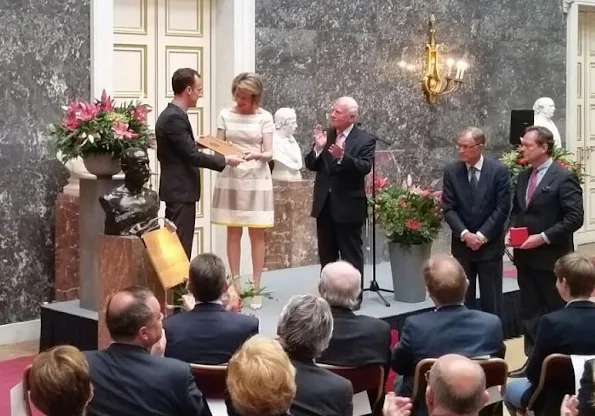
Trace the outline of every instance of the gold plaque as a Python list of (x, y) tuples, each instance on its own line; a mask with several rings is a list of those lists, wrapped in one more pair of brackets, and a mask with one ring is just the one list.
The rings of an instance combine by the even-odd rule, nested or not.
[(151, 262), (163, 286), (166, 290), (184, 282), (188, 275), (190, 263), (188, 259), (181, 243), (176, 233), (170, 230), (166, 227), (164, 227), (145, 233), (141, 237), (146, 247)]
[(199, 145), (209, 149), (224, 156), (231, 156), (233, 155), (243, 157), (244, 153), (231, 143), (225, 140), (220, 139), (212, 136), (202, 136), (196, 140)]

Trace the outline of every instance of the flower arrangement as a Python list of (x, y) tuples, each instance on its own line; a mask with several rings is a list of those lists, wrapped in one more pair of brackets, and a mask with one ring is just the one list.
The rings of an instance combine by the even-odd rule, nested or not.
[[(507, 167), (511, 176), (511, 186), (515, 186), (518, 175), (521, 171), (530, 166), (524, 157), (519, 146), (519, 148), (509, 152), (503, 153), (499, 160)], [(555, 147), (552, 156), (553, 161), (576, 175), (581, 184), (585, 175), (584, 171), (584, 167), (573, 159), (573, 154), (560, 147)]]
[[(422, 188), (413, 184), (412, 178), (410, 174), (400, 187), (391, 185), (383, 187), (376, 195), (376, 201), (375, 210), (378, 222), (386, 232), (389, 242), (397, 243), (403, 246), (410, 246), (430, 243), (436, 238), (441, 228), (442, 217), (441, 200), (441, 191), (435, 191)], [(435, 188), (437, 181), (431, 184), (431, 188)]]
[(94, 103), (79, 101), (72, 102), (67, 106), (63, 107), (64, 113), (62, 122), (50, 125), (50, 133), (56, 142), (57, 148), (61, 153), (63, 162), (80, 157), (85, 158), (92, 155), (110, 155), (115, 159), (119, 158), (123, 150), (134, 147), (148, 148), (154, 136), (148, 127), (147, 115), (151, 110), (148, 105), (130, 102), (116, 106), (113, 101), (104, 90), (100, 99)]

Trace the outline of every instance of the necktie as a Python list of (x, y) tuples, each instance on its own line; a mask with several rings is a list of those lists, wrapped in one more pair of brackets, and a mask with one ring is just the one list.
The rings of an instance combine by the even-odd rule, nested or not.
[(527, 205), (528, 204), (532, 197), (536, 189), (537, 185), (537, 176), (538, 170), (534, 168), (533, 169), (529, 178), (527, 190), (526, 201)]
[(337, 138), (336, 143), (339, 147), (343, 147), (344, 145), (345, 139), (345, 135), (342, 133), (340, 133)]
[(478, 182), (476, 173), (477, 171), (477, 169), (473, 166), (472, 165), (469, 169), (470, 177), (470, 182), (471, 186), (474, 191), (477, 189)]

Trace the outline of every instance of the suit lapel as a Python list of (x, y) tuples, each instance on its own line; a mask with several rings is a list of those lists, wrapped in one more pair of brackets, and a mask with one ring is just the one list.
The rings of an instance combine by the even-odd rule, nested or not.
[(460, 162), (458, 171), (459, 183), (461, 183), (462, 189), (465, 195), (465, 201), (474, 201), (474, 197), (473, 192), (469, 179), (468, 170), (464, 162)]
[(488, 183), (490, 179), (490, 175), (492, 175), (491, 165), (484, 155), (484, 161), (480, 172), (480, 176), (475, 193), (474, 198), (474, 206), (478, 204), (481, 205), (482, 200), (485, 193), (486, 183)]
[(535, 190), (531, 199), (528, 205), (529, 206), (542, 194), (542, 190), (550, 185), (555, 178), (556, 172), (556, 168), (554, 165), (555, 162), (552, 163), (539, 183), (536, 190)]
[(346, 137), (344, 146), (345, 150), (346, 153), (353, 154), (352, 150), (355, 145), (357, 141), (357, 137), (358, 133), (357, 130), (357, 126), (354, 125), (348, 136)]

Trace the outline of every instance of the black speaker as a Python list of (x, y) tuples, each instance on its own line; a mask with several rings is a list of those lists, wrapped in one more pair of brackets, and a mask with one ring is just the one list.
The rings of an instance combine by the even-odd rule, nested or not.
[(516, 146), (521, 145), (520, 140), (524, 133), (526, 128), (532, 126), (534, 122), (534, 110), (512, 110), (511, 113), (509, 144)]

